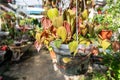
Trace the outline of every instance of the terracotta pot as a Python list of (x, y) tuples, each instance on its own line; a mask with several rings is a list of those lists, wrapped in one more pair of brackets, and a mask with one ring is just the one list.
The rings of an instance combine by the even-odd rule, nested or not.
[(110, 30), (102, 30), (100, 33), (100, 35), (103, 40), (106, 39), (110, 39), (112, 36), (112, 31)]

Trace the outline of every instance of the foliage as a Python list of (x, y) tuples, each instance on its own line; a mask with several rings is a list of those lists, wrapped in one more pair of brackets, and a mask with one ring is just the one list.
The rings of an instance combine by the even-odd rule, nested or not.
[(95, 22), (103, 26), (102, 28), (105, 29), (107, 29), (115, 31), (120, 27), (120, 17), (119, 19), (120, 15), (119, 12), (120, 14), (120, 8), (119, 10), (120, 5), (120, 1), (117, 0), (116, 4), (115, 2), (114, 4), (114, 0), (107, 0), (107, 2), (106, 6), (108, 7), (104, 12), (104, 14), (100, 14), (95, 16), (94, 19)]
[(67, 36), (67, 32), (65, 28), (66, 27), (61, 26), (63, 27), (59, 27), (57, 30), (57, 34), (59, 38), (60, 37), (64, 43), (64, 41), (65, 41)]
[[(118, 16), (116, 18), (115, 14), (120, 15), (116, 12), (118, 12), (119, 5), (119, 1), (116, 5), (111, 4), (109, 0), (107, 4), (110, 7), (101, 14), (98, 14), (94, 16), (93, 21), (91, 24), (88, 20), (88, 18), (89, 14), (87, 9), (84, 9), (83, 12), (79, 13), (78, 19), (78, 23), (76, 24), (76, 12), (74, 10), (70, 9), (68, 9), (64, 10), (62, 15), (59, 15), (58, 12), (57, 8), (53, 8), (48, 10), (47, 12), (47, 16), (43, 17), (41, 21), (42, 27), (43, 27), (43, 31), (40, 32), (41, 36), (39, 36), (42, 44), (45, 42), (43, 41), (47, 41), (48, 45), (47, 43), (48, 46), (50, 42), (53, 41), (57, 40), (57, 44), (58, 43), (60, 44), (56, 46), (59, 47), (61, 43), (70, 44), (72, 42), (76, 41), (78, 37), (78, 45), (81, 44), (85, 44), (83, 45), (89, 46), (91, 44), (96, 44), (97, 42), (97, 46), (99, 46), (105, 49), (107, 49), (111, 43), (110, 41), (112, 32), (110, 32), (107, 39), (109, 41), (101, 41), (100, 43), (100, 40), (104, 40), (104, 38), (101, 38), (100, 32), (103, 30), (107, 30), (116, 31), (119, 25), (115, 22), (119, 21)], [(76, 33), (76, 26), (78, 27), (78, 36)], [(101, 7), (98, 9), (103, 10), (105, 10)], [(71, 51), (74, 51), (76, 50), (72, 50), (72, 48), (71, 47)], [(107, 44), (106, 47), (103, 45)], [(115, 7), (115, 11), (114, 9)], [(60, 39), (60, 43), (59, 41)], [(56, 13), (53, 13), (54, 12)]]
[(107, 80), (107, 76), (103, 74), (96, 72), (95, 73), (94, 71), (93, 76), (91, 80)]
[(78, 42), (77, 41), (73, 41), (68, 44), (70, 45), (68, 45), (71, 52), (75, 52), (76, 51), (78, 46)]
[(54, 43), (57, 48), (60, 48), (62, 41), (63, 40), (57, 39), (59, 40), (55, 40)]
[(104, 55), (104, 60), (103, 61), (106, 67), (107, 66), (109, 68), (107, 72), (107, 76), (113, 80), (119, 80), (120, 78), (120, 62), (119, 64), (120, 60), (120, 52), (115, 52), (117, 53), (113, 53)]
[(29, 25), (39, 25), (39, 23), (37, 19), (31, 18), (24, 18), (19, 20), (19, 24), (20, 26)]
[(54, 8), (50, 9), (47, 11), (47, 14), (50, 20), (52, 20), (59, 15), (59, 13), (58, 9)]
[[(24, 18), (23, 20), (22, 18), (16, 17), (16, 15), (13, 13), (12, 12), (5, 12), (0, 15), (1, 21), (3, 21), (1, 22), (2, 24), (1, 24), (1, 29), (3, 32), (9, 32), (9, 34), (8, 37), (6, 38), (6, 40), (3, 40), (3, 41), (5, 44), (10, 45), (10, 44), (13, 44), (14, 40), (18, 40), (18, 39), (21, 39), (22, 40), (23, 39), (23, 35), (25, 37), (25, 36), (27, 37), (30, 38), (31, 36), (34, 38), (35, 35), (35, 33), (33, 33), (34, 32), (34, 30), (27, 30), (27, 29), (25, 29), (26, 26), (29, 26), (27, 28), (30, 27), (32, 25), (32, 26), (35, 25), (35, 26), (38, 25), (38, 23), (35, 25), (35, 22), (34, 22), (35, 19), (32, 18)], [(22, 27), (21, 26), (22, 26)]]
[(0, 15), (2, 19), (9, 21), (15, 22), (16, 18), (15, 14), (12, 12), (5, 12)]
[[(70, 9), (68, 9), (64, 10), (62, 15), (58, 15), (58, 10), (54, 9), (50, 9), (54, 11), (56, 11), (54, 15), (54, 12), (48, 10), (47, 15), (48, 16), (43, 17), (41, 22), (43, 29), (39, 32), (39, 36), (35, 39), (42, 44), (44, 44), (48, 46), (50, 46), (49, 43), (53, 41), (54, 41), (56, 47), (59, 48), (60, 48), (61, 44), (68, 44), (69, 48), (70, 51), (74, 53), (75, 56), (79, 45), (79, 44), (83, 44), (86, 47), (90, 46), (90, 50), (90, 52), (93, 47), (93, 45), (91, 48), (90, 44), (94, 45), (94, 48), (99, 50), (102, 49), (102, 51), (98, 51), (99, 54), (96, 54), (101, 56), (105, 59), (103, 61), (104, 65), (108, 68), (108, 70), (105, 74), (93, 73), (94, 75), (92, 80), (105, 80), (109, 79), (114, 80), (119, 80), (120, 78), (120, 71), (119, 67), (120, 67), (119, 61), (119, 57), (120, 55), (118, 55), (117, 51), (113, 51), (114, 47), (112, 47), (112, 43), (113, 34), (111, 34), (117, 31), (117, 30), (120, 26), (120, 1), (116, 0), (119, 1), (115, 4), (114, 5), (113, 0), (107, 0), (107, 2), (106, 6), (108, 6), (108, 8), (104, 10), (104, 8), (99, 8), (96, 10), (100, 10), (102, 11), (101, 14), (96, 14), (94, 17), (92, 22), (89, 22), (88, 18), (89, 14), (87, 9), (84, 9), (83, 12), (77, 14), (79, 14), (78, 18), (78, 22), (76, 22), (76, 13), (74, 10)], [(106, 37), (108, 38), (103, 38), (101, 35), (103, 30), (109, 30)], [(78, 29), (78, 33), (76, 33), (76, 26)], [(65, 58), (64, 61), (66, 60), (70, 61), (68, 58)], [(85, 52), (86, 49), (82, 50)], [(36, 36), (38, 34), (37, 32)], [(77, 40), (78, 37), (78, 42)], [(93, 55), (95, 54), (90, 54)]]

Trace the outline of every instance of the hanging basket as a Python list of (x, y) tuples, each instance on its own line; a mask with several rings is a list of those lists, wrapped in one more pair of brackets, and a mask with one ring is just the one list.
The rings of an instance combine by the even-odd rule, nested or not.
[[(50, 45), (51, 45), (53, 49), (56, 54), (57, 60), (57, 66), (60, 71), (64, 74), (69, 76), (73, 75), (77, 75), (86, 73), (88, 69), (89, 61), (90, 57), (91, 56), (87, 55), (82, 56), (84, 55), (79, 55), (73, 56), (69, 49), (68, 44), (63, 44), (59, 47), (61, 48), (57, 48), (54, 44), (54, 42), (51, 42)], [(69, 62), (65, 63), (63, 60), (64, 58), (68, 58), (71, 60)]]

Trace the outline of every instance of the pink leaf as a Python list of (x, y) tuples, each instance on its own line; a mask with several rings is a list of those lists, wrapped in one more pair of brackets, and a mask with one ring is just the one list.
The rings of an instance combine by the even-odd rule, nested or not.
[(63, 24), (66, 29), (68, 36), (71, 36), (71, 28), (70, 24), (66, 21), (65, 20)]
[(44, 17), (41, 19), (42, 28), (43, 26), (44, 30), (45, 30), (52, 26), (52, 23), (48, 18)]

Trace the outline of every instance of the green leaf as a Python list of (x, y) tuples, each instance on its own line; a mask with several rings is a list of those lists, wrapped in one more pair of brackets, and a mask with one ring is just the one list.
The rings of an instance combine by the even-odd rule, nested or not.
[(60, 47), (62, 43), (63, 42), (59, 39), (54, 41), (54, 45), (58, 48), (60, 48)]
[(20, 24), (21, 26), (25, 25), (26, 21), (23, 19), (24, 20), (20, 20)]
[(85, 21), (88, 17), (88, 10), (86, 8), (82, 13), (82, 17)]
[(47, 16), (48, 16), (50, 20), (52, 20), (58, 16), (59, 16), (59, 12), (57, 8), (51, 8), (53, 9), (49, 9), (47, 12)]
[(68, 10), (64, 12), (66, 19), (68, 23), (69, 24), (70, 24), (71, 33), (72, 35), (75, 29), (75, 12), (72, 10), (68, 9)]
[(62, 40), (63, 43), (66, 39), (67, 37), (67, 32), (65, 28), (65, 27), (62, 26), (57, 29), (57, 34)]
[(59, 16), (57, 17), (53, 19), (52, 18), (52, 22), (53, 26), (58, 27), (62, 26), (63, 24), (63, 16)]
[(110, 42), (106, 41), (108, 40), (103, 40), (101, 43), (102, 48), (105, 50), (111, 45)]
[(69, 46), (70, 52), (76, 52), (78, 46), (78, 42), (77, 41), (73, 41), (71, 42), (70, 42), (68, 46)]
[(118, 70), (118, 73), (120, 73), (120, 70)]

